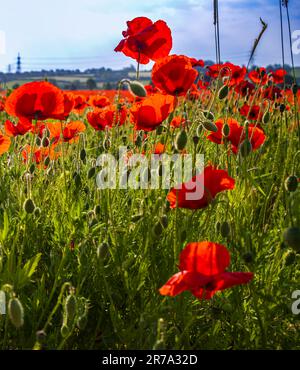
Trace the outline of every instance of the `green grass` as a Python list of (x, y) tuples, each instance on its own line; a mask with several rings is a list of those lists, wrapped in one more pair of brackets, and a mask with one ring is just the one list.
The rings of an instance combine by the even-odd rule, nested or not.
[[(299, 137), (293, 125), (295, 118), (293, 111), (281, 113), (274, 108), (270, 123), (263, 125), (268, 139), (264, 146), (244, 159), (237, 155), (227, 155), (227, 148), (207, 141), (204, 129), (199, 134), (200, 140), (196, 150), (192, 139), (196, 134), (198, 113), (205, 105), (187, 102), (185, 108), (191, 122), (187, 152), (205, 153), (205, 160), (227, 169), (236, 182), (235, 190), (221, 193), (212, 205), (202, 210), (170, 210), (166, 198), (167, 190), (97, 190), (95, 177), (88, 179), (88, 172), (104, 149), (105, 132), (94, 132), (90, 126), (77, 144), (62, 144), (63, 155), (46, 168), (37, 165), (30, 177), (18, 149), (33, 138), (26, 136), (17, 138), (11, 147), (9, 164), (5, 153), (0, 159), (0, 286), (6, 291), (7, 299), (13, 295), (18, 297), (24, 308), (24, 325), (17, 330), (7, 315), (0, 316), (0, 348), (95, 349), (300, 349), (300, 317), (291, 313), (292, 292), (300, 288), (299, 256), (282, 244), (283, 229), (300, 222), (299, 191), (288, 193), (284, 187), (285, 178), (292, 173), (299, 174), (299, 160), (294, 159), (299, 147)], [(252, 283), (217, 293), (211, 301), (199, 301), (187, 292), (174, 298), (161, 296), (157, 290), (177, 271), (179, 253), (188, 242), (203, 240), (219, 242), (227, 246), (231, 254), (230, 271), (252, 271), (255, 275)], [(131, 150), (149, 150), (155, 142), (167, 142), (169, 154), (178, 129), (149, 134), (147, 147), (137, 148), (131, 143), (132, 126), (128, 124), (120, 129), (112, 129), (106, 133), (112, 142), (108, 152), (115, 154), (123, 142), (123, 136)], [(71, 288), (77, 299), (77, 316), (61, 331), (66, 315), (66, 300)], [(24, 202), (29, 196), (42, 211), (38, 216), (27, 214), (22, 207)], [(230, 111), (234, 102), (216, 103), (213, 110), (216, 117), (224, 117), (226, 107)], [(231, 229), (229, 237), (223, 238), (214, 226), (219, 222), (228, 221)], [(152, 231), (163, 215), (167, 216), (168, 224), (158, 236)], [(98, 247), (104, 242), (108, 244), (109, 252), (104, 258)], [(36, 331), (45, 330), (46, 338), (36, 341)], [(83, 162), (78, 155), (84, 147), (88, 157)], [(182, 114), (184, 107), (181, 103), (176, 112)], [(251, 261), (244, 258), (246, 253), (251, 255)], [(236, 113), (237, 119), (242, 123), (242, 118)]]

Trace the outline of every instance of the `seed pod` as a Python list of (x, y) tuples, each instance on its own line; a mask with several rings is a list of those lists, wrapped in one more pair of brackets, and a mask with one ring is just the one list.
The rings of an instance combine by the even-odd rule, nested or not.
[(23, 207), (26, 213), (31, 214), (33, 213), (35, 209), (35, 205), (33, 201), (31, 201), (33, 200), (29, 198), (27, 199), (26, 199), (23, 205)]
[(263, 116), (262, 121), (265, 125), (266, 124), (268, 123), (270, 119), (270, 115), (269, 111), (266, 111)]
[(129, 84), (129, 89), (132, 94), (139, 97), (145, 97), (147, 96), (147, 92), (143, 84), (138, 81), (131, 81)]
[(66, 314), (67, 322), (72, 322), (74, 319), (76, 315), (77, 307), (77, 302), (76, 298), (74, 294), (70, 294), (67, 298), (65, 304), (65, 310)]
[(184, 149), (185, 148), (187, 144), (188, 138), (187, 134), (185, 130), (181, 130), (177, 135), (175, 141), (175, 145), (176, 149), (180, 151)]
[(86, 155), (86, 150), (84, 149), (83, 148), (80, 152), (80, 159), (81, 161), (85, 161), (86, 157), (87, 153)]
[(104, 242), (102, 244), (98, 246), (97, 253), (97, 257), (101, 259), (103, 259), (109, 255), (109, 247), (108, 243)]
[(298, 178), (296, 176), (292, 175), (285, 180), (285, 189), (289, 192), (295, 192), (297, 190), (298, 184)]
[(48, 156), (47, 156), (44, 161), (44, 165), (47, 167), (49, 165), (50, 161), (50, 157)]
[(228, 124), (226, 123), (225, 123), (222, 129), (222, 135), (226, 138), (229, 136), (230, 132), (230, 128)]
[(220, 233), (223, 238), (225, 238), (229, 236), (230, 232), (230, 226), (228, 222), (226, 221), (222, 222), (222, 223), (220, 227)]
[(91, 167), (88, 172), (88, 176), (87, 174), (88, 179), (90, 179), (94, 177), (96, 172), (96, 168), (95, 167)]
[(217, 126), (212, 122), (208, 121), (203, 121), (205, 122), (202, 122), (203, 127), (208, 131), (213, 132), (217, 132), (218, 130)]
[(40, 330), (36, 332), (36, 338), (37, 342), (41, 343), (42, 345), (45, 341), (47, 336), (44, 330)]
[(289, 251), (284, 255), (285, 265), (285, 266), (289, 266), (293, 264), (296, 260), (296, 253), (293, 251)]
[(218, 92), (218, 96), (219, 100), (221, 100), (225, 99), (228, 95), (229, 91), (229, 89), (228, 85), (225, 85), (221, 87)]
[(17, 298), (11, 298), (8, 303), (8, 313), (11, 321), (16, 328), (19, 328), (23, 326), (24, 322), (24, 312), (23, 307), (19, 299)]
[(45, 147), (49, 147), (50, 143), (49, 139), (46, 137), (45, 136), (42, 140), (42, 146)]
[(241, 143), (240, 148), (240, 153), (243, 158), (247, 157), (251, 152), (252, 150), (252, 146), (250, 141), (248, 140), (250, 139), (246, 139)]
[(286, 229), (285, 228), (283, 235), (283, 239), (286, 244), (290, 247), (294, 249), (296, 252), (300, 252), (300, 228), (296, 227), (290, 227)]

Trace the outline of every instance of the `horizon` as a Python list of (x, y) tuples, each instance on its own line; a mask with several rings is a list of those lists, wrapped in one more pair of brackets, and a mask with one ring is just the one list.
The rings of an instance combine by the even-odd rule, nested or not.
[[(45, 1), (42, 9), (36, 0), (29, 0), (24, 4), (12, 0), (4, 6), (4, 15), (0, 29), (0, 71), (6, 73), (10, 63), (13, 73), (16, 68), (16, 59), (19, 52), (22, 59), (22, 71), (32, 71), (66, 69), (83, 71), (87, 69), (104, 67), (117, 70), (136, 65), (135, 61), (113, 50), (122, 38), (122, 31), (127, 28), (126, 22), (138, 16), (145, 16), (155, 21), (159, 19), (165, 20), (172, 31), (173, 43), (171, 54), (183, 54), (200, 59), (215, 61), (213, 14), (212, 3), (201, 0), (161, 0), (150, 0), (142, 4), (136, 0), (129, 1), (119, 0), (112, 3), (107, 0), (87, 0), (84, 5), (78, 0), (66, 0), (62, 5), (59, 0)], [(221, 60), (241, 65), (247, 63), (252, 45), (260, 30), (259, 16), (268, 24), (268, 28), (257, 50), (253, 64), (264, 66), (281, 63), (280, 30), (278, 3), (272, 1), (252, 0), (228, 0), (220, 5)], [(291, 24), (292, 32), (300, 29), (300, 9), (296, 6), (295, 1), (290, 1)], [(286, 64), (291, 64), (287, 28), (284, 24)], [(300, 66), (300, 55), (294, 53), (295, 66)], [(142, 65), (140, 70), (149, 70), (153, 64)], [(194, 21), (201, 18), (201, 22)], [(12, 16), (15, 22), (11, 22)]]

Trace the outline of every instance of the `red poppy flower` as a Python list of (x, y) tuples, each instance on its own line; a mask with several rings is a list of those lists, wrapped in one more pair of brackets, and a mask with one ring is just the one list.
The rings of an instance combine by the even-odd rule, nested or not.
[(191, 88), (198, 74), (198, 72), (193, 68), (189, 58), (185, 56), (181, 55), (171, 55), (161, 59), (153, 65), (152, 76), (152, 80), (155, 86), (160, 89), (164, 93), (176, 96), (181, 96), (186, 95), (187, 91)]
[(175, 108), (175, 97), (168, 95), (154, 94), (147, 97), (141, 101), (134, 104), (130, 110), (131, 114), (131, 120), (134, 124), (136, 130), (152, 131), (162, 123), (169, 115)]
[(180, 272), (172, 276), (159, 290), (160, 295), (175, 296), (185, 291), (190, 291), (196, 297), (200, 299), (211, 299), (217, 291), (226, 289), (238, 285), (245, 284), (252, 280), (254, 275), (250, 272), (227, 272), (226, 270), (230, 263), (230, 255), (226, 247), (222, 245), (207, 241), (202, 242), (196, 242), (187, 244), (180, 254), (180, 262), (179, 266)]
[(251, 81), (256, 84), (266, 85), (268, 81), (269, 77), (265, 68), (262, 67), (257, 70), (254, 70), (249, 73), (248, 76)]
[(222, 79), (224, 77), (228, 77), (229, 81), (228, 85), (233, 86), (237, 85), (243, 81), (246, 75), (247, 71), (245, 67), (240, 67), (231, 63), (227, 62), (228, 63), (220, 64), (215, 64), (206, 68), (208, 68), (207, 75), (214, 79), (219, 77), (219, 75)]
[(282, 97), (282, 91), (276, 86), (270, 86), (262, 90), (262, 98), (274, 101)]
[(13, 91), (7, 99), (5, 105), (5, 110), (9, 115), (17, 117), (22, 121), (24, 120), (30, 123), (34, 120), (45, 120), (51, 118), (55, 118), (59, 115), (63, 114), (64, 110), (64, 97), (62, 91), (53, 85), (47, 82), (32, 82), (23, 85), (17, 89)]
[(278, 69), (278, 70), (271, 72), (271, 76), (275, 84), (282, 84), (284, 82), (284, 78), (287, 73), (284, 69)]
[(0, 112), (4, 111), (5, 109), (5, 102), (6, 98), (1, 96), (0, 97)]
[(103, 108), (111, 104), (109, 99), (105, 96), (101, 95), (92, 95), (89, 99), (89, 104), (94, 107), (101, 108)]
[(200, 79), (197, 83), (198, 88), (202, 90), (206, 90), (209, 85), (209, 83)]
[[(230, 118), (226, 121), (230, 129), (228, 137), (227, 136), (226, 140), (231, 143), (232, 152), (236, 154), (238, 151), (239, 145), (242, 143), (246, 136), (245, 127), (240, 125), (235, 119)], [(248, 127), (248, 136), (252, 146), (252, 150), (258, 149), (265, 141), (266, 137), (262, 129), (250, 124)], [(220, 119), (215, 122), (218, 129), (218, 132), (213, 132), (206, 137), (213, 142), (219, 144), (223, 144), (225, 139), (222, 133), (224, 123), (224, 119)]]
[[(58, 158), (61, 154), (61, 152), (57, 152), (55, 149), (56, 145), (54, 144), (48, 147), (34, 148), (33, 153), (32, 160), (37, 164), (41, 164), (48, 157), (52, 160), (54, 160)], [(22, 156), (24, 160), (25, 163), (29, 160), (31, 153), (31, 149), (30, 145), (26, 145), (23, 150), (22, 152)]]
[(149, 18), (143, 17), (138, 17), (130, 21), (127, 22), (128, 29), (122, 33), (124, 37), (115, 49), (116, 52), (123, 52), (125, 55), (134, 59), (141, 64), (147, 64), (151, 60), (155, 61), (168, 55), (172, 47), (172, 38), (170, 29), (164, 21), (160, 20), (154, 23)]
[(153, 153), (153, 154), (157, 154), (159, 155), (164, 153), (165, 151), (165, 145), (161, 143), (157, 143), (154, 148)]
[(63, 94), (64, 98), (64, 110), (62, 114), (58, 115), (57, 115), (53, 118), (60, 120), (66, 120), (69, 115), (73, 109), (75, 105), (75, 102), (74, 97), (72, 93), (65, 93)]
[(10, 138), (8, 136), (4, 135), (0, 132), (0, 155), (1, 155), (8, 151), (10, 146), (11, 142)]
[(198, 60), (195, 58), (189, 58), (193, 67), (199, 67), (203, 68), (205, 64), (204, 61), (200, 59)]
[(253, 92), (255, 88), (255, 87), (253, 84), (246, 80), (244, 80), (239, 83), (239, 84), (235, 86), (235, 91), (238, 93), (243, 97), (244, 97), (247, 95), (251, 95)]
[(91, 112), (87, 113), (87, 119), (90, 125), (97, 131), (106, 129), (104, 127), (122, 126), (125, 122), (127, 117), (127, 109), (123, 105), (119, 110), (116, 105), (110, 105), (103, 108), (96, 108)]
[(170, 124), (170, 126), (174, 128), (178, 128), (183, 127), (186, 121), (183, 117), (179, 116), (177, 116), (173, 118)]
[[(64, 126), (62, 134), (64, 142), (67, 142), (72, 143), (78, 140), (79, 139), (79, 135), (80, 133), (85, 131), (86, 127), (83, 122), (79, 121), (73, 121), (68, 123)], [(61, 135), (61, 123), (59, 122), (48, 122), (47, 126), (50, 132), (50, 137), (55, 140), (54, 141), (56, 144), (59, 140)]]
[(245, 103), (240, 109), (240, 114), (245, 117), (247, 117), (248, 120), (258, 120), (260, 113), (260, 107), (256, 105), (253, 105), (250, 110), (250, 106), (249, 105)]
[(33, 127), (32, 124), (27, 121), (19, 121), (17, 125), (14, 125), (10, 120), (6, 120), (4, 125), (6, 134), (7, 135), (11, 137), (15, 137), (19, 135), (23, 135), (32, 130)]
[(229, 177), (227, 171), (217, 169), (212, 166), (207, 166), (202, 173), (195, 176), (188, 182), (182, 184), (181, 189), (172, 188), (167, 197), (171, 208), (179, 208), (198, 209), (206, 207), (211, 203), (218, 193), (227, 190), (231, 190), (235, 187), (235, 182), (233, 178)]
[(73, 98), (74, 104), (73, 109), (75, 113), (81, 114), (88, 106), (88, 98), (82, 94), (73, 94)]

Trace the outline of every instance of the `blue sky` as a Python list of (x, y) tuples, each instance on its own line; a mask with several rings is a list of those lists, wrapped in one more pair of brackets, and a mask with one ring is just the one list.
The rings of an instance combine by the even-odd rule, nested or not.
[[(25, 0), (7, 0), (1, 6), (0, 35), (0, 50), (1, 48), (1, 35), (5, 35), (6, 51), (0, 55), (0, 70), (5, 71), (9, 63), (14, 64), (18, 51), (23, 59), (23, 69), (29, 70), (65, 68), (76, 68), (81, 69), (104, 66), (116, 69), (130, 65), (134, 61), (113, 50), (122, 37), (121, 33), (126, 27), (126, 21), (138, 16), (147, 16), (153, 20), (164, 19), (172, 30), (173, 42), (172, 53), (178, 53), (205, 59), (214, 59), (214, 43), (212, 17), (212, 0)], [(222, 60), (229, 60), (237, 64), (245, 64), (252, 44), (260, 29), (259, 16), (268, 23), (269, 27), (262, 42), (259, 46), (255, 60), (256, 64), (264, 65), (281, 61), (280, 42), (279, 12), (277, 0), (220, 0), (220, 12), (221, 48)], [(300, 30), (300, 8), (296, 4), (300, 0), (290, 0), (290, 7), (292, 30)], [(300, 65), (300, 54), (295, 56), (296, 65)]]

